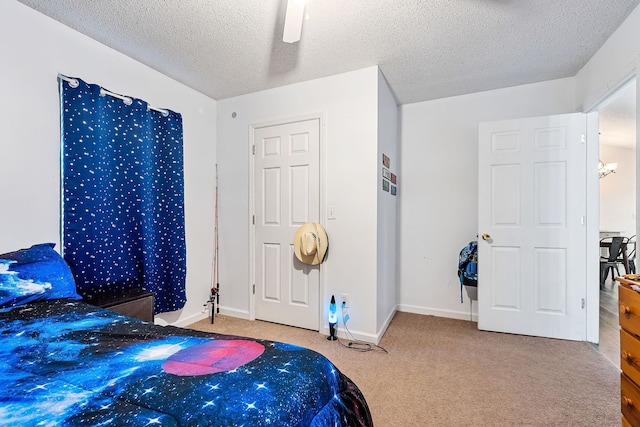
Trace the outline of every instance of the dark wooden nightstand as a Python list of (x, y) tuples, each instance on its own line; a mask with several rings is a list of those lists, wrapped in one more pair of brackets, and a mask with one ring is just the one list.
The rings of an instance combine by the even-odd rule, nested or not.
[(114, 311), (124, 315), (132, 317), (149, 322), (154, 322), (154, 297), (152, 292), (147, 291), (140, 289), (131, 289), (126, 291), (102, 295), (92, 296), (86, 296), (83, 300), (89, 304)]

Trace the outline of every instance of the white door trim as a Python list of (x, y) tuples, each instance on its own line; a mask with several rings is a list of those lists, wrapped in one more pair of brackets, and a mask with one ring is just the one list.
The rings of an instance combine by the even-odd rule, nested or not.
[(587, 172), (586, 177), (586, 189), (588, 196), (586, 202), (586, 250), (585, 254), (586, 260), (586, 340), (595, 343), (599, 343), (600, 289), (599, 279), (600, 275), (599, 266), (600, 253), (599, 242), (599, 211), (600, 207), (599, 198), (599, 176), (597, 168), (599, 156), (599, 124), (598, 111), (587, 113), (587, 136), (586, 159)]
[[(262, 122), (253, 123), (249, 125), (248, 151), (249, 161), (249, 213), (248, 220), (249, 250), (248, 254), (250, 267), (248, 288), (249, 294), (249, 320), (255, 320), (255, 295), (253, 291), (256, 282), (255, 261), (255, 224), (253, 223), (255, 215), (255, 187), (254, 183), (255, 175), (254, 171), (255, 163), (253, 152), (254, 140), (254, 131), (258, 128), (285, 124), (316, 119), (319, 120), (319, 130), (320, 134), (319, 139), (320, 146), (319, 161), (319, 167), (320, 179), (319, 183), (320, 207), (320, 222), (326, 225), (326, 213), (325, 170), (325, 117), (324, 113), (311, 113), (303, 115), (280, 119), (274, 119)], [(320, 323), (320, 332), (322, 333), (324, 325), (322, 311), (322, 304), (325, 300), (326, 290), (325, 278), (326, 264), (324, 264), (319, 273), (319, 297), (320, 304), (318, 308)]]
[[(593, 129), (592, 120), (598, 121), (598, 110), (602, 104), (632, 78), (638, 79), (638, 70), (640, 70), (640, 54), (635, 61), (623, 68), (618, 74), (618, 79), (610, 84), (595, 101), (591, 102), (584, 111), (588, 115), (587, 144), (587, 170), (593, 170), (593, 174), (587, 173), (587, 195), (597, 195), (597, 197), (587, 197), (587, 238), (586, 242), (587, 248), (586, 259), (587, 267), (587, 301), (586, 305), (587, 319), (586, 340), (593, 343), (599, 343), (599, 328), (600, 324), (599, 317), (600, 308), (599, 289), (599, 269), (597, 272), (595, 267), (599, 262), (599, 211), (600, 207), (599, 194), (599, 179), (596, 166), (599, 159), (599, 144), (598, 133)], [(640, 166), (640, 132), (636, 132), (636, 164)], [(640, 189), (640, 168), (636, 168), (636, 186)], [(636, 123), (640, 125), (640, 109), (636, 107)], [(640, 212), (640, 197), (636, 197), (636, 212)], [(636, 105), (640, 97), (640, 84), (637, 84)], [(636, 234), (640, 234), (640, 221), (636, 221)]]

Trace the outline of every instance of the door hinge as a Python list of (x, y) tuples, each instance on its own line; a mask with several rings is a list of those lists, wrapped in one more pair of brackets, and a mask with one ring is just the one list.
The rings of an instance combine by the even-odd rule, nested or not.
[(581, 220), (580, 221), (582, 226), (584, 226), (586, 222), (586, 218), (583, 214), (583, 216), (581, 216)]
[(255, 225), (255, 215), (252, 215), (252, 224)]
[(581, 134), (581, 144), (585, 144), (586, 142), (586, 134)]
[(585, 300), (583, 297), (581, 300), (581, 308), (584, 309), (585, 307)]
[(256, 152), (256, 148), (255, 143), (252, 147), (252, 153), (254, 156)]
[(256, 286), (257, 285), (253, 284), (253, 291), (252, 291), (255, 296), (255, 292)]

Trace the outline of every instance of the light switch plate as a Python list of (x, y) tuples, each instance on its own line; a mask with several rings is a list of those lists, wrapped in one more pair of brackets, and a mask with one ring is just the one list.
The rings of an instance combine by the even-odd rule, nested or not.
[(327, 216), (329, 220), (335, 220), (336, 218), (336, 207), (334, 206), (328, 206), (328, 209)]

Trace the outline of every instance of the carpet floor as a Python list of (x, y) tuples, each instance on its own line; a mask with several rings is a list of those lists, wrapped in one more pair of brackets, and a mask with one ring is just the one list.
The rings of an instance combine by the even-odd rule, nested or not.
[(324, 355), (357, 384), (366, 397), (376, 427), (415, 426), (620, 426), (619, 370), (589, 343), (479, 331), (473, 322), (398, 312), (393, 319), (380, 344), (388, 353), (378, 351), (362, 352), (345, 347), (316, 332), (260, 321), (249, 321), (216, 314), (214, 325), (206, 318), (187, 327), (197, 330), (286, 342), (307, 347)]

